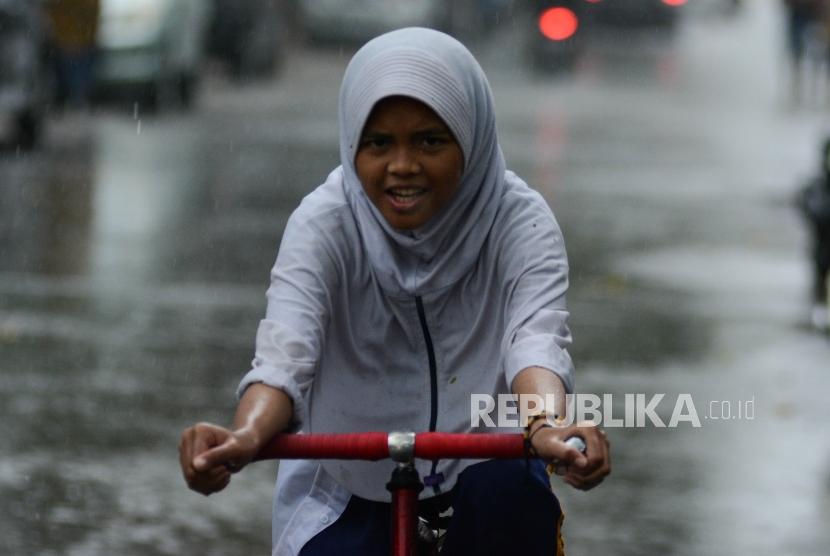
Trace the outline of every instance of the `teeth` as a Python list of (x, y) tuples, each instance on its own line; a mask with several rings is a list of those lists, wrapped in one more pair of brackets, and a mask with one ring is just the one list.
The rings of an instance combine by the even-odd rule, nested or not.
[(399, 188), (389, 191), (390, 194), (396, 197), (405, 198), (417, 196), (423, 192), (423, 188)]

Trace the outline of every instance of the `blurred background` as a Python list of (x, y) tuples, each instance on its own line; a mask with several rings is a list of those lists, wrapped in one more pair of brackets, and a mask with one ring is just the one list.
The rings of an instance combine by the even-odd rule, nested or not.
[(501, 143), (510, 166), (547, 197), (564, 230), (572, 268), (569, 298), (580, 392), (666, 394), (656, 412), (668, 420), (678, 394), (692, 394), (702, 427), (610, 429), (615, 471), (601, 488), (586, 494), (561, 487), (568, 555), (830, 554), (830, 439), (827, 432), (830, 361), (825, 299), (815, 295), (813, 231), (799, 208), (803, 188), (823, 176), (822, 142), (830, 130), (827, 22), (807, 0), (433, 1), (395, 0), (0, 0), (0, 555), (93, 555), (268, 554), (274, 463), (258, 463), (239, 475), (225, 492), (206, 499), (187, 490), (179, 474), (176, 446), (181, 429), (199, 419), (228, 424), (235, 407), (235, 385), (248, 368), (273, 261), (288, 214), (338, 164), (336, 102), (340, 78), (353, 51), (370, 36), (398, 26), (426, 25), (452, 32), (473, 50), (490, 78), (496, 100)]

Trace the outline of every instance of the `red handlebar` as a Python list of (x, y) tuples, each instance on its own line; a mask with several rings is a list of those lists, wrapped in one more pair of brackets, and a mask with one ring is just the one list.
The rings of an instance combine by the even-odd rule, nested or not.
[[(274, 459), (344, 459), (378, 460), (389, 458), (388, 433), (380, 432), (333, 434), (279, 434), (258, 454), (255, 460)], [(525, 456), (523, 435), (518, 433), (507, 434), (499, 433), (454, 433), (425, 432), (416, 434), (414, 456), (423, 459), (464, 458), (494, 458), (517, 459)]]
[(332, 434), (278, 434), (260, 451), (254, 460), (275, 459), (342, 459), (381, 460), (389, 457), (388, 434), (381, 432), (369, 432), (367, 433)]
[(415, 450), (415, 457), (429, 460), (449, 458), (492, 458), (513, 459), (525, 457), (524, 435), (516, 433), (510, 434), (500, 433), (460, 434), (434, 432), (416, 433)]

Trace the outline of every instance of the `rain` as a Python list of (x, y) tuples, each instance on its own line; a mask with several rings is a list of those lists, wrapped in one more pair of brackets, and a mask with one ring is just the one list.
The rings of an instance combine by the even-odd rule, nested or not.
[[(821, 169), (820, 146), (830, 132), (830, 92), (827, 32), (810, 35), (803, 65), (789, 64), (785, 3), (773, 0), (677, 2), (668, 20), (627, 22), (628, 14), (579, 21), (586, 35), (565, 45), (552, 45), (537, 26), (543, 2), (464, 0), (434, 20), (468, 45), (486, 71), (495, 95), (500, 142), (509, 166), (544, 195), (563, 229), (571, 267), (569, 296), (578, 392), (611, 395), (613, 417), (624, 416), (626, 395), (664, 396), (654, 412), (668, 424), (679, 396), (690, 396), (700, 424), (608, 426), (614, 471), (601, 486), (587, 493), (556, 485), (566, 515), (564, 529), (568, 555), (830, 554), (830, 446), (826, 394), (830, 389), (830, 337), (811, 321), (809, 230), (795, 202), (799, 189)], [(127, 61), (107, 57), (106, 29), (127, 2), (103, 1), (91, 91), (58, 93), (58, 78), (48, 78), (26, 98), (42, 98), (36, 136), (28, 136), (3, 96), (14, 75), (10, 57), (14, 26), (0, 17), (0, 133), (0, 446), (0, 553), (56, 555), (268, 554), (275, 461), (251, 464), (222, 492), (206, 498), (188, 490), (179, 471), (177, 445), (182, 429), (200, 420), (228, 425), (235, 409), (237, 384), (249, 367), (273, 263), (286, 221), (298, 203), (338, 165), (337, 94), (344, 68), (364, 37), (356, 23), (340, 25), (355, 36), (341, 36), (292, 1), (262, 2), (265, 16), (247, 18), (242, 51), (227, 45), (232, 18), (217, 0), (201, 17), (194, 65), (147, 87), (123, 87)], [(26, 36), (45, 39), (51, 30), (28, 24)], [(0, 14), (18, 3), (0, 0)]]

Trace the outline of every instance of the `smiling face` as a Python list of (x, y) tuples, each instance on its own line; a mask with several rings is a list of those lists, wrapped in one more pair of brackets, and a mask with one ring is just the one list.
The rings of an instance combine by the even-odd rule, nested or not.
[(410, 230), (420, 228), (449, 203), (458, 188), (463, 170), (463, 152), (444, 121), (431, 109), (419, 101), (407, 97), (395, 96), (383, 99), (375, 105), (362, 132), (355, 160), (356, 172), (368, 197), (392, 227), (399, 230)]

